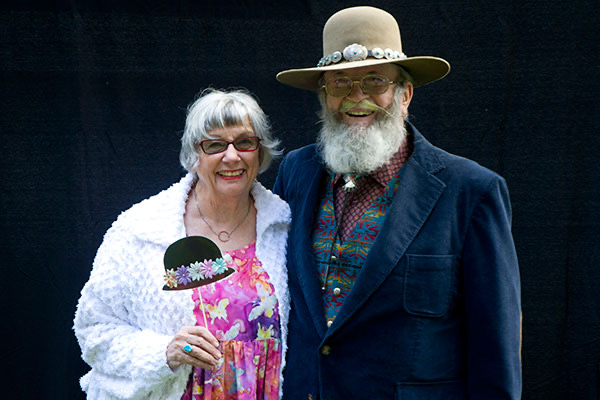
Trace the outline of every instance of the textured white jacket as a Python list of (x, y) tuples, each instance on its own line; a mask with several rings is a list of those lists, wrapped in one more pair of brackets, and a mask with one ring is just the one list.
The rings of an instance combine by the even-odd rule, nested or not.
[[(193, 181), (193, 174), (188, 174), (180, 181), (158, 194), (135, 205), (120, 215), (107, 232), (95, 258), (90, 278), (83, 289), (74, 320), (74, 329), (82, 351), (82, 357), (93, 369), (80, 379), (81, 386), (90, 399), (166, 399), (179, 400), (185, 389), (192, 367), (185, 364), (172, 372), (166, 363), (166, 347), (183, 325), (195, 325), (194, 305), (190, 291), (163, 291), (163, 256), (168, 245), (186, 235), (183, 219), (187, 197)], [(288, 205), (256, 181), (251, 189), (257, 211), (256, 232), (256, 255), (269, 275), (278, 300), (282, 338), (282, 371), (284, 366), (287, 346), (287, 324), (290, 306), (285, 265), (285, 251), (290, 212)]]

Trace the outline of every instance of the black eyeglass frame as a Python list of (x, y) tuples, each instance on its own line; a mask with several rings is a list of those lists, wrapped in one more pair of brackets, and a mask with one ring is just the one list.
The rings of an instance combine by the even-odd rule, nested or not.
[[(358, 79), (353, 79), (347, 76), (337, 76), (325, 82), (321, 87), (329, 96), (336, 97), (345, 97), (349, 95), (352, 91), (354, 87), (355, 83), (359, 83), (359, 85), (363, 93), (371, 95), (380, 95), (386, 93), (389, 89), (391, 85), (398, 82), (391, 80), (387, 77), (383, 75), (377, 74), (368, 74)], [(383, 78), (387, 83), (385, 90), (380, 93), (369, 93), (370, 91), (365, 90), (363, 83), (365, 78), (373, 78), (371, 77)], [(341, 78), (346, 78), (352, 83), (345, 94), (341, 95), (335, 95), (330, 93), (327, 87), (327, 84)]]
[[(210, 155), (214, 154), (218, 154), (224, 152), (228, 149), (228, 148), (231, 143), (237, 151), (242, 152), (252, 152), (258, 150), (260, 147), (261, 138), (257, 136), (249, 136), (247, 137), (241, 137), (236, 139), (232, 141), (228, 141), (223, 139), (206, 139), (199, 142), (198, 145), (202, 150), (206, 154)], [(209, 142), (212, 143), (217, 142), (226, 143), (226, 146), (220, 151), (213, 152), (209, 152), (205, 149), (204, 144)], [(257, 141), (256, 147), (251, 149), (241, 149), (237, 147), (237, 142), (248, 139), (256, 139)]]

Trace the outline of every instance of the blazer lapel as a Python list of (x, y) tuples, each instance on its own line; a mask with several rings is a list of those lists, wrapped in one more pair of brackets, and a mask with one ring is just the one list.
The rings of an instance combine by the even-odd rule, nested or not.
[(289, 235), (292, 240), (290, 251), (294, 258), (294, 272), (290, 269), (288, 273), (296, 273), (308, 308), (317, 331), (322, 338), (325, 334), (326, 325), (323, 299), (321, 293), (319, 276), (312, 248), (312, 229), (316, 210), (319, 205), (321, 186), (321, 182), (324, 172), (320, 162), (307, 162), (303, 172), (305, 180), (300, 179), (304, 187), (302, 192), (298, 192), (295, 196), (302, 196), (298, 214), (293, 217), (292, 230)]
[(353, 287), (331, 327), (325, 332), (328, 336), (332, 334), (350, 318), (378, 288), (397, 264), (425, 222), (446, 186), (446, 185), (432, 174), (443, 167), (433, 152), (434, 148), (414, 128), (415, 136), (415, 150), (405, 167), (405, 171), (396, 194), (388, 211), (381, 230), (373, 246), (370, 251)]

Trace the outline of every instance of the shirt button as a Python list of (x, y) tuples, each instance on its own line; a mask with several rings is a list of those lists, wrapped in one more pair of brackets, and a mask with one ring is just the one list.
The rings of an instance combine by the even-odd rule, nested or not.
[(332, 325), (333, 321), (334, 320), (329, 320), (327, 323), (327, 327), (330, 327)]
[(321, 349), (320, 351), (322, 355), (330, 355), (331, 353), (331, 347), (327, 345), (324, 345)]
[(333, 255), (331, 257), (332, 262), (333, 261), (337, 261), (337, 256)]
[(339, 296), (341, 293), (341, 289), (338, 287), (337, 287), (333, 289), (333, 293), (335, 296)]

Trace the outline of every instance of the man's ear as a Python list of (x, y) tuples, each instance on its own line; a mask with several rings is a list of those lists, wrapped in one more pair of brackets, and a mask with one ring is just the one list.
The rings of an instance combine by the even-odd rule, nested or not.
[(408, 108), (412, 99), (414, 86), (413, 85), (410, 81), (406, 81), (402, 84), (404, 85), (404, 89), (402, 99), (400, 105), (403, 115), (407, 115), (408, 113)]

